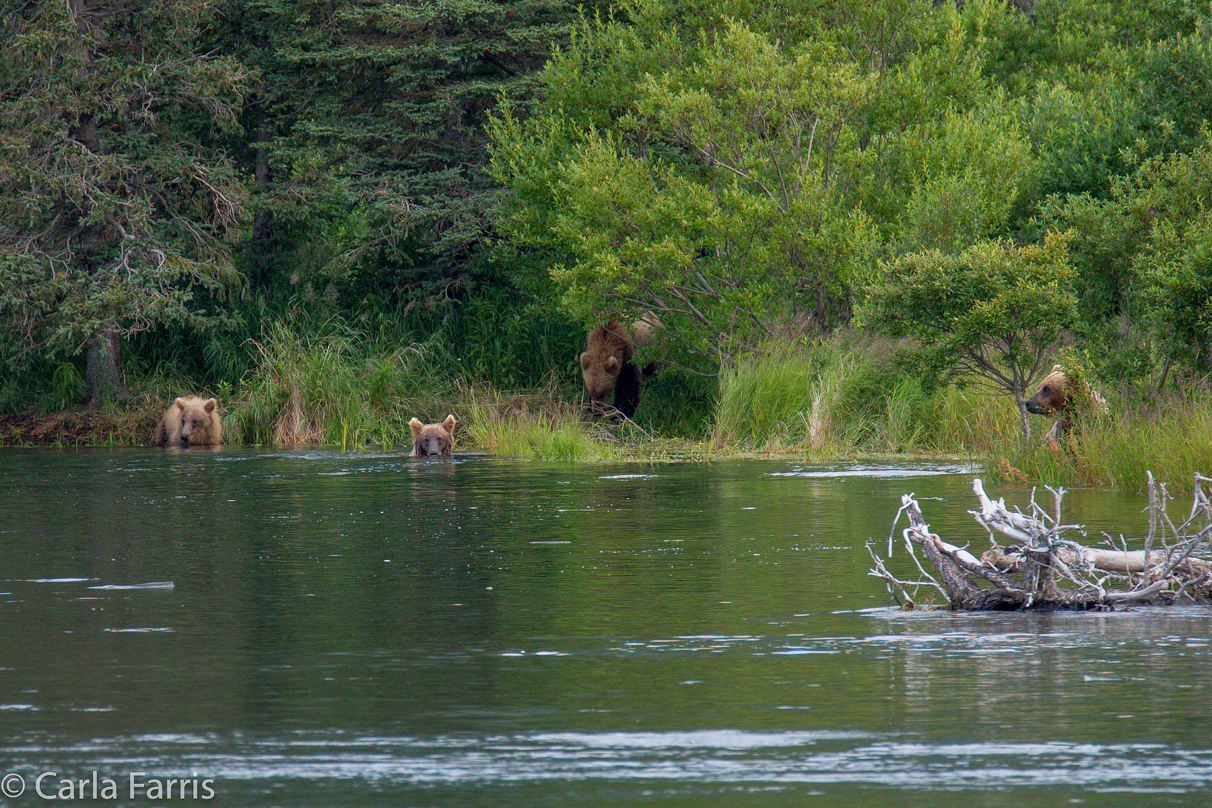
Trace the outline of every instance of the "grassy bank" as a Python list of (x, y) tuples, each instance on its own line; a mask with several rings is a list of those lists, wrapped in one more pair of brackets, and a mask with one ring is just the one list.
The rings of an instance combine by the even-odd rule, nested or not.
[(1019, 428), (1007, 400), (973, 389), (924, 390), (919, 381), (886, 360), (892, 348), (879, 342), (805, 341), (768, 345), (722, 372), (711, 441), (717, 451), (746, 450), (824, 459), (856, 455), (936, 454), (974, 457), (988, 454), (1015, 440)]
[[(1058, 452), (1039, 441), (1024, 444), (1011, 398), (968, 386), (926, 390), (910, 371), (888, 360), (894, 346), (844, 335), (827, 341), (805, 339), (772, 343), (744, 355), (711, 380), (666, 367), (648, 384), (635, 423), (587, 419), (580, 404), (581, 388), (574, 360), (552, 372), (540, 387), (516, 391), (486, 382), (452, 351), (446, 335), (438, 329), (422, 340), (402, 341), (395, 335), (370, 336), (338, 320), (304, 330), (275, 319), (245, 344), (249, 365), (238, 380), (202, 390), (160, 373), (133, 380), (131, 387), (142, 391), (123, 406), (89, 412), (70, 409), (38, 414), (28, 412), (0, 419), (0, 441), (9, 445), (138, 445), (150, 442), (161, 413), (178, 394), (195, 393), (221, 399), (228, 442), (240, 444), (314, 444), (352, 449), (408, 446), (410, 418), (433, 422), (452, 412), (458, 420), (456, 450), (535, 459), (601, 461), (679, 457), (782, 456), (824, 461), (871, 457), (955, 457), (988, 466), (990, 475), (1032, 484), (1142, 487), (1147, 469), (1177, 489), (1189, 486), (1193, 471), (1212, 471), (1212, 410), (1203, 395), (1174, 393), (1157, 400), (1136, 400), (1110, 384), (1102, 387), (1111, 414), (1087, 419)], [(1043, 436), (1051, 422), (1032, 415), (1036, 436)]]
[(1207, 473), (1212, 470), (1212, 408), (1204, 397), (1176, 393), (1148, 403), (1133, 402), (1113, 393), (1108, 399), (1110, 412), (1105, 416), (1091, 417), (1082, 421), (1080, 433), (1068, 436), (1058, 452), (1040, 444), (1024, 447), (1021, 442), (1004, 454), (1010, 464), (1022, 470), (1032, 482), (1050, 485), (1101, 485), (1140, 489), (1145, 485), (1146, 473), (1151, 471), (1155, 479), (1167, 482), (1172, 490), (1190, 490), (1194, 472)]

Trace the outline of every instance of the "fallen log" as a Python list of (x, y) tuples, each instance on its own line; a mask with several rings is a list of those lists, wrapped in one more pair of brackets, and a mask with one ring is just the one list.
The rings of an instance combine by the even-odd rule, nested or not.
[[(892, 557), (893, 538), (903, 513), (910, 524), (901, 532), (906, 550), (923, 577), (911, 582), (896, 578), (870, 542), (867, 548), (876, 565), (869, 573), (884, 580), (892, 597), (905, 608), (917, 608), (920, 588), (927, 587), (946, 598), (948, 608), (960, 610), (1069, 610), (1110, 609), (1130, 605), (1212, 604), (1212, 562), (1208, 557), (1212, 518), (1212, 501), (1206, 488), (1212, 478), (1195, 475), (1193, 506), (1186, 520), (1176, 525), (1166, 510), (1168, 491), (1149, 474), (1150, 506), (1149, 530), (1142, 550), (1130, 550), (1121, 536), (1119, 547), (1091, 547), (1067, 537), (1071, 532), (1086, 535), (1081, 525), (1064, 525), (1060, 515), (1065, 489), (1050, 489), (1055, 501), (1051, 514), (1036, 505), (1033, 491), (1030, 514), (1007, 508), (1003, 498), (995, 501), (987, 495), (979, 478), (972, 483), (980, 508), (969, 512), (988, 533), (991, 546), (979, 558), (966, 548), (950, 544), (931, 532), (913, 495), (904, 495), (889, 536), (887, 556)], [(938, 578), (928, 572), (917, 555), (919, 549), (937, 572)], [(1011, 544), (999, 545), (996, 534), (1011, 539)]]

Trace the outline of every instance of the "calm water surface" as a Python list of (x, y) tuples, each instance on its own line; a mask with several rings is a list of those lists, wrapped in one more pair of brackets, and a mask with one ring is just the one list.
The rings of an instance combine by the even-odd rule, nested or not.
[[(778, 460), (611, 466), (522, 462), (473, 456), (417, 460), (393, 454), (228, 450), (3, 451), (0, 460), (0, 776), (27, 790), (0, 805), (35, 806), (54, 796), (57, 804), (150, 805), (149, 784), (176, 781), (173, 804), (241, 806), (659, 806), (1212, 805), (1211, 609), (1184, 608), (1099, 614), (973, 615), (897, 611), (869, 569), (866, 540), (885, 542), (902, 493), (916, 492), (934, 529), (955, 543), (987, 544), (970, 517), (972, 470), (958, 466), (809, 465)], [(1066, 520), (1132, 536), (1143, 530), (1143, 497), (1109, 490), (1077, 490), (1067, 497)], [(1031, 492), (990, 484), (991, 493), (1024, 506)], [(913, 574), (897, 546), (893, 565), (905, 578)]]

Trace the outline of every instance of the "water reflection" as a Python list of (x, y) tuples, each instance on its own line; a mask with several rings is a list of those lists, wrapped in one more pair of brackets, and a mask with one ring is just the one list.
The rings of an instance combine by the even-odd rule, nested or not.
[[(392, 454), (240, 451), (229, 447), (218, 453), (131, 451), (0, 453), (0, 484), (15, 506), (1, 511), (0, 756), (26, 779), (45, 769), (73, 776), (138, 768), (169, 778), (201, 771), (219, 784), (214, 804), (254, 805), (703, 805), (801, 805), (819, 795), (851, 805), (932, 805), (944, 790), (968, 805), (1083, 801), (1101, 805), (1144, 791), (1151, 805), (1194, 798), (1212, 781), (1206, 732), (1212, 610), (1189, 608), (1103, 614), (963, 615), (890, 609), (882, 583), (869, 576), (865, 540), (885, 541), (902, 493), (916, 492), (934, 529), (956, 543), (987, 541), (971, 518), (970, 472), (956, 466), (821, 466), (769, 461), (595, 467), (462, 456), (431, 463)], [(1141, 522), (1139, 496), (1089, 489), (1068, 497), (1075, 518), (1127, 531)], [(1030, 489), (998, 492), (1025, 506)]]

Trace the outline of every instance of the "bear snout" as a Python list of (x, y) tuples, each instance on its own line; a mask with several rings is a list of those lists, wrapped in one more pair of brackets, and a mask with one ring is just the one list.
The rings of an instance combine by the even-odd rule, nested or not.
[(1026, 401), (1025, 405), (1028, 412), (1034, 414), (1046, 415), (1049, 411), (1048, 407), (1041, 402), (1037, 396), (1033, 396)]
[(1033, 414), (1050, 415), (1067, 409), (1067, 396), (1063, 387), (1046, 380), (1043, 386), (1025, 402), (1026, 409)]
[(432, 455), (436, 456), (444, 453), (443, 441), (438, 438), (430, 438), (420, 443), (421, 454), (426, 455)]

